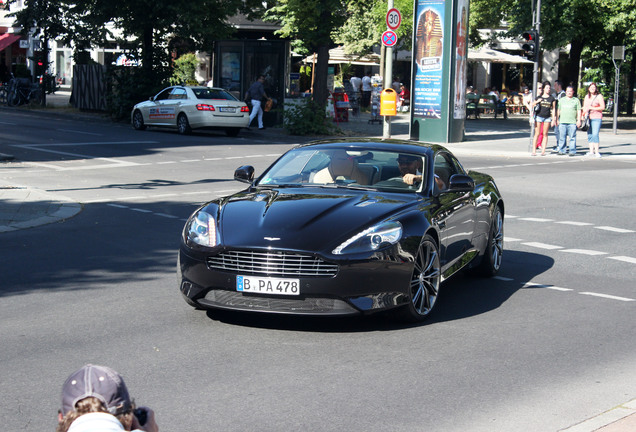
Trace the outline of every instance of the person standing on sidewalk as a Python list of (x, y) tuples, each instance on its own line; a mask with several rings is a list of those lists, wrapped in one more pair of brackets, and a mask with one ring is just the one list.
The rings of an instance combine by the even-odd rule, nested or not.
[[(557, 106), (560, 99), (564, 98), (567, 95), (562, 86), (562, 82), (559, 80), (555, 80), (554, 85), (554, 89), (555, 91), (553, 96), (555, 97)], [(555, 127), (555, 131), (556, 143), (554, 148), (554, 152), (558, 152), (559, 148), (564, 147), (566, 143), (561, 143), (561, 125), (558, 121)], [(558, 114), (557, 117), (558, 120)]]
[(373, 89), (372, 85), (371, 74), (369, 71), (362, 79), (362, 104), (361, 104), (363, 108), (368, 108), (370, 104), (371, 100), (371, 94)]
[(574, 90), (572, 86), (568, 86), (565, 93), (565, 97), (558, 100), (557, 117), (558, 118), (557, 129), (559, 132), (558, 146), (557, 150), (559, 155), (564, 155), (566, 142), (569, 136), (569, 155), (573, 157), (576, 153), (576, 134), (577, 128), (581, 126), (581, 105), (579, 99), (574, 97)]
[(268, 99), (267, 95), (265, 92), (263, 83), (265, 82), (265, 75), (260, 75), (256, 81), (250, 86), (246, 93), (245, 100), (251, 100), (252, 108), (252, 112), (250, 115), (250, 125), (256, 116), (258, 116), (258, 129), (264, 129), (263, 120), (263, 110), (261, 104), (263, 99)]
[(551, 85), (549, 81), (545, 81), (541, 92), (534, 102), (531, 103), (531, 109), (535, 114), (535, 130), (533, 142), (532, 156), (536, 156), (536, 152), (539, 136), (543, 134), (543, 139), (541, 155), (545, 157), (545, 151), (547, 147), (548, 135), (550, 126), (555, 126), (556, 122), (556, 106), (555, 99), (551, 94)]
[(602, 121), (602, 113), (605, 108), (605, 104), (603, 96), (598, 90), (597, 84), (593, 82), (588, 87), (583, 106), (583, 116), (585, 117), (589, 116), (590, 121), (590, 125), (587, 132), (589, 149), (587, 156), (593, 156), (600, 158), (601, 156), (599, 152), (599, 133)]

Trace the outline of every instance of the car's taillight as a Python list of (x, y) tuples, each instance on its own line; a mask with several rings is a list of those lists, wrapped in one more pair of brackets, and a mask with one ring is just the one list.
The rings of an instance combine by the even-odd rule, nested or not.
[(212, 105), (204, 104), (197, 104), (196, 106), (197, 110), (206, 111), (215, 111), (215, 109)]
[(242, 106), (240, 111), (243, 112), (249, 112), (249, 107), (247, 106)]

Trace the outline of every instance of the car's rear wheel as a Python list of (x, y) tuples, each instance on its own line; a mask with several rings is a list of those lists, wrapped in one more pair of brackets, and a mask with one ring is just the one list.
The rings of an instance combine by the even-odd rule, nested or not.
[(498, 273), (501, 266), (503, 254), (504, 222), (503, 215), (499, 206), (496, 206), (492, 221), (486, 250), (479, 265), (476, 270), (481, 276), (491, 277)]
[(142, 113), (138, 110), (136, 110), (133, 115), (133, 119), (132, 124), (133, 122), (133, 128), (136, 130), (144, 130), (146, 129), (146, 125), (144, 123), (143, 117)]
[(239, 134), (240, 130), (240, 128), (226, 128), (225, 131), (227, 136), (234, 137), (235, 137)]
[(188, 134), (190, 134), (192, 130), (191, 129), (188, 119), (186, 115), (182, 113), (178, 116), (177, 120), (177, 124), (178, 132), (183, 135)]
[(413, 273), (410, 282), (409, 291), (410, 303), (401, 309), (399, 317), (404, 320), (410, 322), (419, 322), (426, 318), (431, 312), (438, 298), (441, 279), (441, 270), (439, 252), (437, 244), (431, 236), (425, 235), (421, 242), (415, 259)]

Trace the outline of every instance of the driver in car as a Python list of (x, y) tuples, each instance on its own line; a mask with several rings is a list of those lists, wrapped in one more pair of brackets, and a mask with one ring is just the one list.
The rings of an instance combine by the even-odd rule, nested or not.
[[(406, 184), (411, 185), (422, 182), (422, 175), (423, 167), (422, 158), (410, 155), (400, 154), (397, 159), (399, 169), (402, 176), (402, 179)], [(438, 188), (441, 190), (445, 190), (445, 184), (437, 174), (435, 174), (434, 178)]]

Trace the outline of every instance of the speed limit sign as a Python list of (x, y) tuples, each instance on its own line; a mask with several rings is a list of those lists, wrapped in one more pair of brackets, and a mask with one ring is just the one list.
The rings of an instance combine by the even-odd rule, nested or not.
[(400, 27), (401, 23), (401, 14), (398, 9), (392, 8), (387, 12), (386, 19), (387, 26), (392, 30), (395, 30)]

